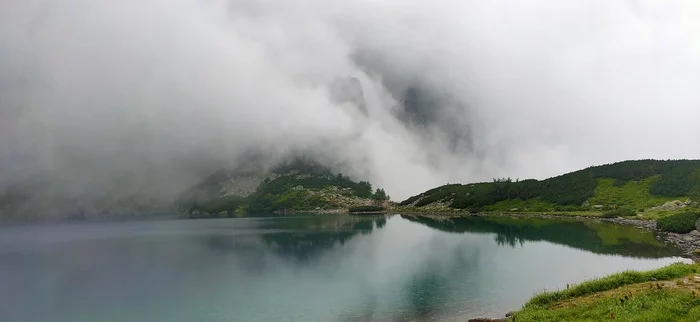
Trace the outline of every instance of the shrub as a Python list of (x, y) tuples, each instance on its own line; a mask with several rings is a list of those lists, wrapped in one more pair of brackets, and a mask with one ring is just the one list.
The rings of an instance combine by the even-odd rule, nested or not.
[(237, 196), (225, 196), (220, 198), (199, 202), (201, 203), (193, 208), (197, 209), (202, 210), (210, 214), (217, 214), (228, 211), (233, 211), (245, 203), (244, 198)]
[(636, 216), (636, 213), (637, 214), (635, 210), (631, 208), (618, 208), (612, 210), (606, 211), (603, 213), (603, 217), (608, 218), (623, 217)]
[(657, 220), (657, 227), (661, 230), (669, 232), (680, 233), (687, 233), (695, 229), (695, 223), (698, 218), (700, 218), (700, 213), (692, 212), (685, 212), (665, 217)]
[(614, 179), (613, 184), (614, 187), (623, 188), (626, 183), (626, 181), (621, 179)]
[(384, 211), (385, 209), (384, 207), (378, 206), (360, 206), (356, 207), (353, 207), (348, 210), (351, 213), (367, 212), (371, 212)]

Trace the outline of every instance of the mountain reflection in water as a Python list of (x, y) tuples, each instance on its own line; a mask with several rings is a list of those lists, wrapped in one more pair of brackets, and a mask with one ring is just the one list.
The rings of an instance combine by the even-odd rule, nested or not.
[(500, 218), (472, 218), (443, 221), (397, 216), (306, 215), (298, 216), (200, 220), (147, 221), (111, 223), (80, 223), (0, 228), (0, 315), (3, 321), (56, 321), (60, 322), (103, 321), (463, 321), (467, 318), (482, 315), (498, 316), (519, 306), (536, 292), (627, 269), (650, 269), (678, 261), (676, 250), (657, 241), (652, 232), (603, 223)]
[(496, 233), (495, 240), (499, 245), (521, 246), (527, 241), (545, 241), (568, 246), (600, 254), (612, 254), (644, 258), (657, 258), (681, 255), (681, 250), (664, 243), (657, 239), (654, 232), (626, 225), (620, 225), (590, 220), (584, 221), (572, 219), (554, 219), (511, 217), (482, 217), (478, 216), (439, 220), (426, 217), (408, 216), (404, 215), (403, 218), (446, 232), (461, 233)]

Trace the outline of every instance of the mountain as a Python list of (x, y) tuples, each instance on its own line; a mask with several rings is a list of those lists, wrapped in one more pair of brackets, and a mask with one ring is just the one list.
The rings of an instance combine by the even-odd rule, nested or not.
[(328, 168), (310, 159), (294, 158), (267, 170), (223, 170), (218, 171), (184, 193), (178, 200), (181, 211), (191, 217), (225, 217), (253, 213), (292, 212), (317, 211), (321, 212), (334, 211), (346, 211), (351, 208), (374, 206), (376, 210), (388, 206), (389, 198), (383, 189), (373, 190), (371, 183), (364, 181), (355, 182), (341, 173), (334, 173)]
[[(308, 157), (291, 157), (271, 167), (255, 154), (235, 161), (232, 168), (219, 170), (205, 177), (198, 183), (188, 188), (189, 184), (173, 183), (171, 192), (163, 191), (163, 185), (149, 184), (157, 178), (144, 177), (134, 181), (134, 176), (114, 179), (92, 189), (78, 188), (59, 184), (50, 173), (39, 173), (17, 182), (0, 191), (0, 221), (48, 220), (61, 219), (82, 219), (86, 217), (112, 218), (143, 217), (158, 215), (176, 215), (191, 217), (230, 216), (243, 214), (300, 211), (346, 211), (350, 208), (363, 206), (386, 207), (389, 199), (383, 189), (373, 190), (371, 183), (364, 181), (357, 182), (342, 174), (333, 172), (328, 168)], [(80, 182), (80, 176), (74, 180)]]
[(613, 215), (634, 215), (638, 213), (654, 213), (677, 210), (682, 208), (697, 207), (697, 202), (700, 198), (700, 160), (636, 160), (591, 167), (544, 180), (529, 180), (495, 179), (491, 182), (464, 184), (449, 184), (432, 189), (402, 201), (398, 206), (437, 210), (461, 209), (471, 212), (539, 212), (562, 211), (601, 211)]

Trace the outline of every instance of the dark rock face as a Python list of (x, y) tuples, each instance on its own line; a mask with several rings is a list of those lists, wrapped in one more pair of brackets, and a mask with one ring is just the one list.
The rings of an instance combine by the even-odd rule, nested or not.
[(420, 69), (407, 69), (397, 64), (393, 57), (387, 57), (379, 53), (370, 51), (360, 51), (353, 56), (356, 64), (370, 73), (380, 75), (382, 84), (398, 103), (395, 113), (397, 119), (413, 132), (444, 143), (446, 148), (452, 152), (461, 153), (470, 153), (475, 151), (474, 134), (479, 123), (468, 102), (463, 97), (462, 93), (457, 93), (435, 82)]
[(456, 100), (448, 93), (442, 93), (432, 89), (428, 86), (414, 83), (397, 96), (401, 97), (402, 109), (398, 111), (398, 118), (408, 125), (416, 128), (421, 131), (426, 131), (438, 129), (445, 135), (447, 147), (454, 152), (464, 152), (469, 151), (473, 148), (472, 135), (469, 120), (464, 117), (466, 111), (468, 111), (465, 104)]

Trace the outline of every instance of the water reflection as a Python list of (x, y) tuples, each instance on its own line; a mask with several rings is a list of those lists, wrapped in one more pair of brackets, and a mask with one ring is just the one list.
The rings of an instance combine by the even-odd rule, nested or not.
[(526, 241), (545, 241), (568, 246), (600, 254), (612, 254), (644, 258), (658, 258), (681, 255), (680, 250), (658, 240), (653, 232), (631, 226), (617, 225), (603, 222), (560, 219), (561, 220), (534, 218), (489, 217), (475, 217), (448, 219), (436, 219), (403, 215), (402, 217), (445, 232), (460, 233), (470, 232), (475, 233), (495, 233), (495, 241), (499, 246), (522, 247)]
[(296, 217), (283, 217), (273, 220), (260, 222), (260, 227), (268, 230), (252, 240), (247, 240), (236, 234), (230, 235), (209, 235), (202, 237), (200, 241), (211, 251), (224, 253), (228, 252), (240, 254), (247, 251), (260, 252), (260, 247), (281, 257), (301, 261), (310, 261), (337, 247), (342, 247), (348, 241), (357, 235), (368, 235), (375, 229), (381, 229), (386, 224), (387, 218), (383, 216), (298, 216)]
[[(0, 313), (4, 321), (279, 321), (463, 321), (470, 316), (497, 315), (518, 307), (536, 291), (630, 268), (643, 269), (658, 267), (676, 260), (670, 257), (657, 260), (633, 258), (629, 255), (651, 258), (662, 256), (664, 246), (636, 230), (619, 232), (615, 226), (527, 221), (482, 220), (439, 222), (412, 217), (347, 216), (309, 216), (98, 224), (79, 224), (5, 229), (0, 232)], [(598, 255), (616, 251), (620, 250), (625, 256)], [(608, 246), (586, 245), (582, 242), (604, 244)], [(570, 263), (580, 263), (573, 271)], [(583, 237), (583, 242), (569, 240)]]

